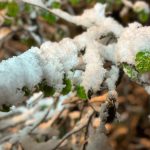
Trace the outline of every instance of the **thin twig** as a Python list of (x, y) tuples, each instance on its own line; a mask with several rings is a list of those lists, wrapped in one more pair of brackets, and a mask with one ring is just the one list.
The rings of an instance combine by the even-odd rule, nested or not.
[(52, 150), (56, 150), (63, 142), (73, 134), (77, 133), (78, 132), (87, 126), (90, 118), (93, 114), (95, 112), (93, 110), (91, 111), (83, 118), (81, 120), (79, 123), (80, 124), (76, 123), (78, 124), (72, 131), (69, 132), (65, 135), (64, 136), (57, 144)]
[(89, 127), (93, 116), (95, 114), (93, 113), (90, 117), (87, 124), (85, 134), (84, 138), (85, 136), (85, 143), (83, 145), (82, 150), (86, 150), (87, 141), (86, 143), (87, 140)]
[(46, 125), (50, 127), (51, 126), (55, 123), (55, 122), (61, 115), (64, 111), (65, 110), (65, 106), (62, 110), (57, 113), (55, 114), (57, 115), (55, 115), (48, 121)]
[(45, 120), (49, 113), (51, 108), (52, 108), (53, 105), (50, 105), (45, 113), (41, 118), (41, 119), (36, 122), (31, 128), (29, 131), (30, 132), (31, 132), (37, 127)]
[(101, 103), (105, 102), (107, 96), (107, 92), (106, 94), (104, 94), (100, 96), (97, 96), (90, 99), (92, 100), (89, 100), (89, 103)]

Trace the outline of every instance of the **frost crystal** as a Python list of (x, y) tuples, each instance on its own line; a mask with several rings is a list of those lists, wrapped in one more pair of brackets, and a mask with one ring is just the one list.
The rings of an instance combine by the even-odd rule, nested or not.
[(135, 65), (135, 57), (137, 53), (137, 52), (141, 51), (150, 50), (150, 27), (147, 26), (143, 27), (138, 23), (133, 23), (128, 26), (130, 27), (125, 28), (124, 32), (121, 35), (118, 41), (116, 48), (116, 58), (117, 62), (128, 62), (126, 63)]
[(41, 56), (43, 60), (43, 64), (44, 68), (43, 69), (45, 78), (49, 84), (50, 85), (56, 87), (56, 89), (60, 89), (60, 91), (63, 87), (63, 86), (62, 82), (64, 77), (64, 73), (68, 73), (68, 71), (74, 67), (78, 62), (77, 52), (77, 48), (75, 44), (73, 43), (71, 39), (65, 38), (67, 39), (64, 39), (60, 42), (59, 43), (45, 42), (45, 43), (41, 45)]
[[(37, 52), (40, 50), (37, 48), (32, 48), (23, 54), (17, 57), (14, 57), (8, 60), (4, 60), (0, 65), (0, 76), (1, 80), (0, 85), (0, 95), (1, 99), (0, 104), (2, 103), (6, 103), (12, 104), (23, 96), (25, 94), (22, 92), (22, 88), (25, 86), (29, 87), (27, 88), (32, 88), (41, 81), (43, 74), (42, 68), (41, 67), (39, 63), (39, 58)], [(7, 101), (12, 100), (9, 102)]]
[(88, 89), (93, 89), (94, 92), (100, 89), (100, 85), (102, 82), (106, 71), (105, 70), (103, 67), (103, 61), (99, 55), (99, 51), (97, 43), (93, 41), (92, 44), (93, 45), (88, 45), (87, 50), (86, 48), (86, 53), (84, 57), (84, 60), (87, 65), (86, 64), (86, 69), (83, 75), (83, 79), (82, 84), (85, 88), (86, 91), (90, 90)]
[(92, 26), (94, 24), (99, 24), (104, 18), (105, 20), (105, 11), (106, 5), (105, 5), (98, 3), (93, 7), (95, 8), (85, 10), (83, 14), (81, 16), (77, 16), (76, 18), (78, 22), (79, 20), (81, 24), (83, 24), (88, 27)]
[(119, 71), (118, 67), (114, 66), (113, 65), (111, 69), (108, 73), (108, 78), (106, 79), (106, 83), (108, 87), (109, 90), (115, 90), (116, 86), (117, 85), (115, 85), (118, 79), (119, 75)]

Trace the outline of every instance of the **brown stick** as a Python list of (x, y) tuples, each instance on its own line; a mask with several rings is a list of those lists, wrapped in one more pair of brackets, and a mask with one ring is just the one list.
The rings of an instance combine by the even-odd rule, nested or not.
[(91, 103), (101, 103), (105, 102), (107, 95), (108, 94), (105, 94), (103, 95), (91, 98), (92, 99), (88, 102)]

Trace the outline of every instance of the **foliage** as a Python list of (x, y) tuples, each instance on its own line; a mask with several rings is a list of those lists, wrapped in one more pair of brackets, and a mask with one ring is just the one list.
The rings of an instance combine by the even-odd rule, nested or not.
[(62, 5), (58, 2), (56, 2), (54, 1), (51, 5), (52, 8), (60, 8), (61, 6)]
[(68, 94), (71, 90), (72, 88), (72, 84), (70, 79), (67, 79), (65, 76), (64, 81), (64, 83), (65, 87), (63, 89), (61, 93), (64, 95)]
[(46, 97), (53, 96), (55, 92), (55, 89), (47, 84), (46, 80), (44, 80), (38, 85), (37, 89), (38, 87), (38, 90), (40, 90), (44, 93), (44, 97)]
[(51, 12), (43, 11), (41, 15), (45, 21), (46, 21), (50, 24), (52, 24), (56, 22), (56, 18), (53, 14), (49, 13)]
[(149, 17), (149, 13), (148, 13), (143, 10), (139, 12), (137, 12), (138, 17), (140, 21), (140, 22), (144, 23), (148, 21)]
[(73, 5), (78, 5), (80, 1), (81, 0), (69, 0), (69, 2)]
[[(10, 28), (10, 37), (2, 39), (1, 48), (9, 43), (8, 39), (15, 44), (11, 44), (10, 48), (17, 45), (15, 42), (32, 48), (22, 54), (20, 51), (12, 51), (11, 58), (7, 55), (0, 64), (0, 105), (3, 107), (1, 111), (6, 112), (11, 111), (8, 113), (0, 113), (0, 131), (5, 130), (1, 136), (2, 144), (10, 142), (13, 149), (17, 149), (21, 145), (20, 149), (47, 149), (52, 150), (62, 148), (69, 150), (82, 148), (88, 150), (111, 149), (111, 147), (108, 143), (107, 131), (105, 128), (105, 123), (111, 123), (118, 118), (117, 110), (118, 102), (122, 104), (121, 110), (128, 110), (128, 104), (133, 100), (134, 107), (130, 106), (130, 110), (135, 107), (135, 103), (141, 109), (148, 102), (140, 101), (143, 97), (148, 100), (141, 90), (134, 91), (131, 86), (124, 86), (127, 80), (122, 80), (122, 69), (117, 65), (122, 64), (122, 68), (129, 78), (142, 85), (150, 95), (149, 77), (150, 65), (150, 50), (138, 51), (139, 49), (143, 50), (150, 47), (150, 27), (144, 27), (139, 23), (132, 23), (128, 26), (124, 27), (119, 13), (127, 6), (120, 0), (113, 1), (109, 0), (79, 0), (59, 1), (39, 0), (22, 0), (38, 6), (37, 7), (22, 3), (17, 3), (13, 0), (6, 3), (0, 4), (0, 9), (5, 9), (5, 23), (2, 27), (7, 24), (7, 28)], [(120, 144), (120, 140), (116, 141), (122, 137), (122, 132), (116, 136), (114, 128), (120, 129), (117, 131), (125, 131), (123, 136), (128, 134), (128, 131), (122, 123), (128, 119), (133, 122), (128, 116), (121, 124), (121, 129), (119, 123), (111, 129), (109, 136), (113, 133), (114, 140), (112, 143)], [(147, 22), (149, 14), (144, 11), (136, 12), (141, 22)], [(47, 35), (60, 36), (61, 32), (57, 32), (61, 27), (68, 37), (58, 40), (54, 37), (47, 38)], [(107, 17), (105, 10), (105, 5), (98, 3), (93, 6), (95, 2), (101, 2), (108, 3), (108, 13), (112, 11), (112, 15)], [(134, 111), (134, 114), (138, 113), (138, 119), (133, 118), (134, 121), (140, 120), (144, 116), (139, 114), (139, 112)], [(51, 132), (57, 128), (57, 135)], [(125, 103), (124, 99), (124, 93), (127, 95)], [(134, 3), (126, 11), (131, 10)], [(64, 21), (60, 20), (57, 24), (59, 18), (66, 20)], [(97, 102), (101, 105), (99, 110)], [(12, 108), (6, 105), (14, 105)], [(129, 117), (132, 112), (128, 111)], [(118, 88), (120, 82), (123, 84)], [(68, 137), (74, 134), (73, 138)], [(79, 135), (74, 133), (80, 132)], [(133, 142), (129, 143), (133, 146)]]
[(8, 106), (4, 104), (3, 104), (0, 109), (0, 112), (9, 112), (10, 110), (10, 106)]
[(128, 76), (130, 78), (133, 80), (136, 80), (138, 75), (138, 72), (136, 71), (134, 66), (126, 64), (123, 64), (123, 69), (124, 71)]
[(150, 51), (144, 50), (146, 51), (141, 51), (136, 54), (135, 65), (136, 69), (139, 73), (143, 73), (148, 72), (150, 71)]
[(12, 17), (16, 17), (18, 15), (19, 11), (19, 7), (17, 3), (15, 2), (10, 2), (12, 3), (8, 3), (7, 8), (7, 12), (8, 16)]
[(84, 100), (87, 100), (88, 98), (88, 97), (85, 90), (83, 86), (78, 85), (76, 88), (77, 94), (78, 97)]
[(25, 96), (31, 96), (31, 92), (25, 85), (22, 89), (22, 91), (23, 91)]

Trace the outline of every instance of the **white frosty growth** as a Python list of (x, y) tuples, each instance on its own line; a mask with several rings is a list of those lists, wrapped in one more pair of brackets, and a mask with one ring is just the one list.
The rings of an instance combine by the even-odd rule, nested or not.
[(119, 68), (115, 66), (112, 66), (110, 71), (109, 71), (107, 75), (108, 77), (105, 82), (106, 82), (107, 85), (109, 90), (115, 90), (116, 86), (117, 85), (115, 85), (118, 79), (119, 75)]
[(24, 94), (21, 89), (25, 86), (29, 87), (27, 88), (32, 88), (32, 87), (40, 82), (42, 78), (43, 73), (39, 63), (39, 59), (37, 54), (36, 51), (40, 50), (37, 48), (33, 48), (31, 49), (18, 57), (14, 57), (8, 60), (5, 60), (0, 63), (0, 76), (1, 80), (0, 85), (0, 104), (13, 104), (20, 99), (23, 95)]
[(41, 56), (43, 60), (43, 64), (44, 76), (47, 81), (49, 85), (53, 86), (60, 90), (63, 88), (63, 84), (62, 82), (64, 77), (64, 73), (66, 73), (67, 74), (69, 70), (73, 68), (74, 66), (78, 64), (77, 49), (76, 45), (75, 45), (71, 39), (66, 38), (64, 39), (58, 43), (50, 42), (45, 42), (45, 43), (41, 45)]
[(84, 60), (86, 64), (86, 68), (84, 73), (83, 74), (83, 79), (82, 84), (84, 87), (87, 92), (90, 88), (91, 89), (95, 92), (100, 89), (100, 86), (104, 78), (106, 70), (105, 72), (105, 69), (103, 67), (103, 59), (100, 57), (99, 52), (99, 46), (96, 41), (95, 43), (93, 40), (92, 44), (87, 45), (86, 52), (85, 57), (84, 55)]
[(118, 41), (116, 48), (116, 58), (117, 62), (128, 62), (126, 63), (135, 65), (135, 57), (137, 53), (137, 52), (146, 50), (150, 50), (150, 27), (147, 26), (143, 27), (138, 23), (133, 23), (128, 26), (130, 27), (125, 28), (124, 32), (121, 35)]
[[(46, 42), (41, 45), (40, 49), (33, 47), (31, 49), (19, 56), (0, 62), (0, 76), (1, 80), (0, 85), (0, 104), (15, 104), (21, 100), (23, 100), (23, 95), (22, 88), (25, 86), (30, 89), (31, 89), (45, 78), (49, 86), (53, 86), (59, 93), (65, 85), (63, 85), (63, 79), (65, 74), (71, 79), (73, 84), (79, 84), (83, 85), (86, 91), (91, 89), (95, 92), (100, 89), (101, 85), (105, 78), (108, 86), (109, 90), (115, 89), (115, 83), (118, 77), (118, 68), (115, 67), (116, 62), (119, 63), (125, 62), (129, 64), (135, 64), (135, 56), (138, 51), (145, 50), (150, 50), (150, 27), (142, 27), (141, 24), (137, 23), (130, 24), (125, 30), (120, 24), (110, 17), (106, 17), (104, 14), (105, 10), (105, 5), (99, 4), (97, 3), (94, 8), (84, 11), (83, 15), (79, 16), (72, 16), (64, 12), (60, 15), (61, 10), (57, 10), (58, 15), (65, 17), (65, 16), (69, 17), (68, 20), (75, 21), (77, 25), (82, 25), (85, 27), (89, 27), (87, 31), (77, 36), (73, 39), (66, 38), (59, 42)], [(108, 33), (114, 35), (116, 41), (112, 45), (112, 43), (105, 44), (101, 39), (103, 37), (107, 37)], [(110, 71), (110, 72), (106, 80), (106, 70), (103, 66), (106, 60), (111, 61), (114, 65)], [(80, 63), (78, 62), (81, 58), (83, 61), (81, 65), (83, 66), (81, 71), (77, 68)], [(85, 50), (85, 54), (81, 54), (81, 50)]]
[(105, 12), (106, 4), (102, 5), (104, 4), (97, 3), (94, 7), (95, 8), (85, 10), (81, 16), (78, 16), (74, 19), (76, 19), (76, 22), (78, 22), (82, 25), (88, 27), (98, 24), (105, 19)]

